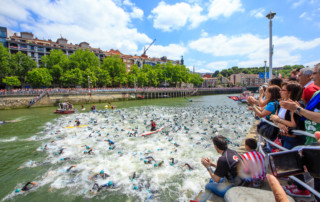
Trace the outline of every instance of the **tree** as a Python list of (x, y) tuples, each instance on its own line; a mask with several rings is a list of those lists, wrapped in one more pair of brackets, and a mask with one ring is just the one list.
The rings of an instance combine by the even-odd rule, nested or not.
[(97, 75), (97, 80), (96, 84), (100, 87), (103, 87), (107, 85), (107, 86), (111, 85), (111, 78), (107, 70), (104, 70), (100, 68), (97, 69), (96, 77)]
[(39, 87), (46, 86), (50, 86), (52, 81), (53, 81), (52, 77), (49, 72), (48, 69), (44, 68), (36, 68), (31, 71), (28, 72), (27, 77), (27, 82), (31, 84), (32, 84), (33, 87)]
[(10, 55), (8, 49), (6, 48), (0, 43), (0, 79), (2, 82), (3, 78), (4, 78), (10, 74)]
[(77, 48), (76, 52), (69, 57), (69, 63), (68, 67), (70, 71), (70, 69), (78, 68), (83, 71), (87, 71), (86, 70), (88, 67), (91, 71), (95, 71), (98, 66), (100, 65), (100, 61), (98, 57), (92, 52), (90, 52), (87, 48), (86, 50), (78, 49)]
[(190, 74), (190, 83), (192, 83), (195, 85), (193, 86), (198, 86), (202, 84), (204, 80), (203, 80), (199, 74)]
[(21, 82), (25, 82), (28, 72), (37, 67), (37, 65), (36, 63), (31, 57), (24, 54), (19, 51), (18, 53), (12, 55), (11, 60), (11, 68), (12, 70), (11, 75), (18, 76)]
[(213, 73), (215, 74), (212, 74), (212, 77), (218, 77), (219, 72), (220, 74), (219, 70), (217, 70)]
[(77, 68), (66, 71), (63, 75), (62, 74), (61, 80), (65, 86), (70, 86), (81, 85), (83, 81), (83, 75), (82, 71), (78, 68)]
[(69, 62), (67, 55), (65, 55), (63, 51), (54, 49), (50, 53), (50, 55), (44, 56), (41, 58), (42, 66), (43, 67), (45, 67), (50, 70), (49, 71), (51, 75), (53, 78), (53, 83), (61, 85), (60, 77), (63, 75), (63, 72), (67, 71)]
[(3, 80), (2, 78), (2, 82), (8, 85), (9, 86), (21, 86), (21, 83), (17, 76), (14, 76), (10, 77), (6, 76)]
[(111, 78), (113, 87), (114, 86), (117, 85), (126, 81), (126, 67), (121, 58), (118, 57), (120, 56), (111, 56), (104, 59), (101, 66), (101, 69), (108, 71), (109, 74)]

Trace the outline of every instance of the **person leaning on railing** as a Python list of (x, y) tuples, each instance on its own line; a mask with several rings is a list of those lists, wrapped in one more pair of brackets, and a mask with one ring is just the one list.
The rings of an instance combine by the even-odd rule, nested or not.
[[(289, 128), (299, 130), (305, 130), (304, 123), (299, 115), (295, 114), (293, 110), (288, 110), (284, 108), (280, 107), (278, 111), (277, 115), (272, 115), (270, 118), (273, 122), (277, 124), (280, 129), (281, 135), (280, 137), (282, 145), (284, 148), (291, 149), (296, 146), (305, 144), (305, 136), (298, 136), (291, 133), (288, 129)], [(302, 92), (302, 87), (296, 82), (291, 82), (287, 83), (285, 81), (282, 85), (281, 94), (281, 100), (285, 101), (286, 100), (299, 101), (301, 100)]]
[[(293, 102), (292, 100), (280, 102), (281, 107), (282, 107), (289, 110), (295, 111), (295, 113), (301, 116), (305, 121), (305, 123), (306, 131), (313, 134), (317, 131), (320, 131), (320, 91), (316, 91), (318, 92), (315, 92), (310, 100), (307, 105), (305, 109), (297, 102)], [(314, 81), (314, 85), (320, 86), (320, 63), (318, 63), (314, 68), (312, 78)], [(316, 138), (314, 137), (306, 137), (307, 140), (305, 144), (307, 145), (312, 144), (319, 144)], [(320, 179), (318, 178), (314, 178), (314, 187), (319, 193), (320, 191)], [(288, 188), (291, 193), (294, 189), (295, 188), (290, 189), (289, 187), (286, 187), (288, 191)], [(316, 197), (318, 202), (320, 199)]]

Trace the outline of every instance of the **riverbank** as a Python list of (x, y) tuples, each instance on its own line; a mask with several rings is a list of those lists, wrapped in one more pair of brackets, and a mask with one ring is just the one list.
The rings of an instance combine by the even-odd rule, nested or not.
[[(199, 95), (207, 95), (224, 94), (239, 93), (243, 92), (241, 88), (218, 88), (216, 89), (178, 89), (174, 90), (166, 89), (154, 89), (122, 91), (111, 91), (97, 92), (93, 91), (89, 93), (85, 92), (59, 93), (49, 93), (45, 95), (34, 104), (33, 103), (32, 108), (36, 107), (40, 107), (55, 106), (61, 102), (69, 102), (73, 104), (105, 103), (109, 102), (122, 101), (134, 100), (141, 99), (148, 99), (177, 97), (181, 97)], [(10, 95), (0, 96), (0, 109), (11, 109), (24, 108), (28, 107), (29, 103), (40, 95)]]

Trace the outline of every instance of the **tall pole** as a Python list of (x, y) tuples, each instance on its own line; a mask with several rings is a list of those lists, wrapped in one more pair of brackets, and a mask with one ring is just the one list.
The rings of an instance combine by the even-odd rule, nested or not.
[(267, 61), (264, 61), (265, 65), (265, 76), (264, 74), (265, 78), (265, 82), (264, 80), (265, 84), (267, 81), (266, 69), (266, 65)]
[(272, 57), (273, 53), (272, 36), (272, 18), (277, 14), (271, 11), (270, 12), (270, 13), (265, 16), (269, 19), (269, 80), (273, 79), (272, 78)]
[(270, 18), (269, 25), (269, 80), (273, 79), (272, 78), (272, 51), (273, 53), (272, 46), (272, 21)]
[(90, 94), (90, 76), (88, 76), (88, 90)]

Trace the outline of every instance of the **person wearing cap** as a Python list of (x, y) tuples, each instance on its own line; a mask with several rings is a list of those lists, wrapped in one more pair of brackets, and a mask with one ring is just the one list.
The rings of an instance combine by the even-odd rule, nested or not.
[(156, 129), (156, 124), (152, 119), (151, 121), (151, 131), (155, 131)]
[(93, 190), (97, 189), (98, 190), (93, 193), (96, 194), (104, 187), (108, 187), (115, 186), (115, 184), (111, 181), (109, 181), (109, 182), (100, 186), (99, 185), (98, 183), (95, 183), (92, 188), (92, 190)]
[[(33, 181), (29, 182), (27, 182), (21, 189), (17, 189), (16, 188), (15, 193), (23, 192), (24, 191), (28, 191), (34, 187), (37, 186), (37, 182)], [(28, 186), (31, 185), (33, 186)]]
[(105, 179), (111, 175), (108, 175), (108, 174), (103, 171), (105, 170), (101, 170), (99, 173), (95, 173), (88, 178), (89, 180), (93, 179), (91, 180), (96, 180), (99, 175), (101, 175), (99, 176), (103, 179)]

